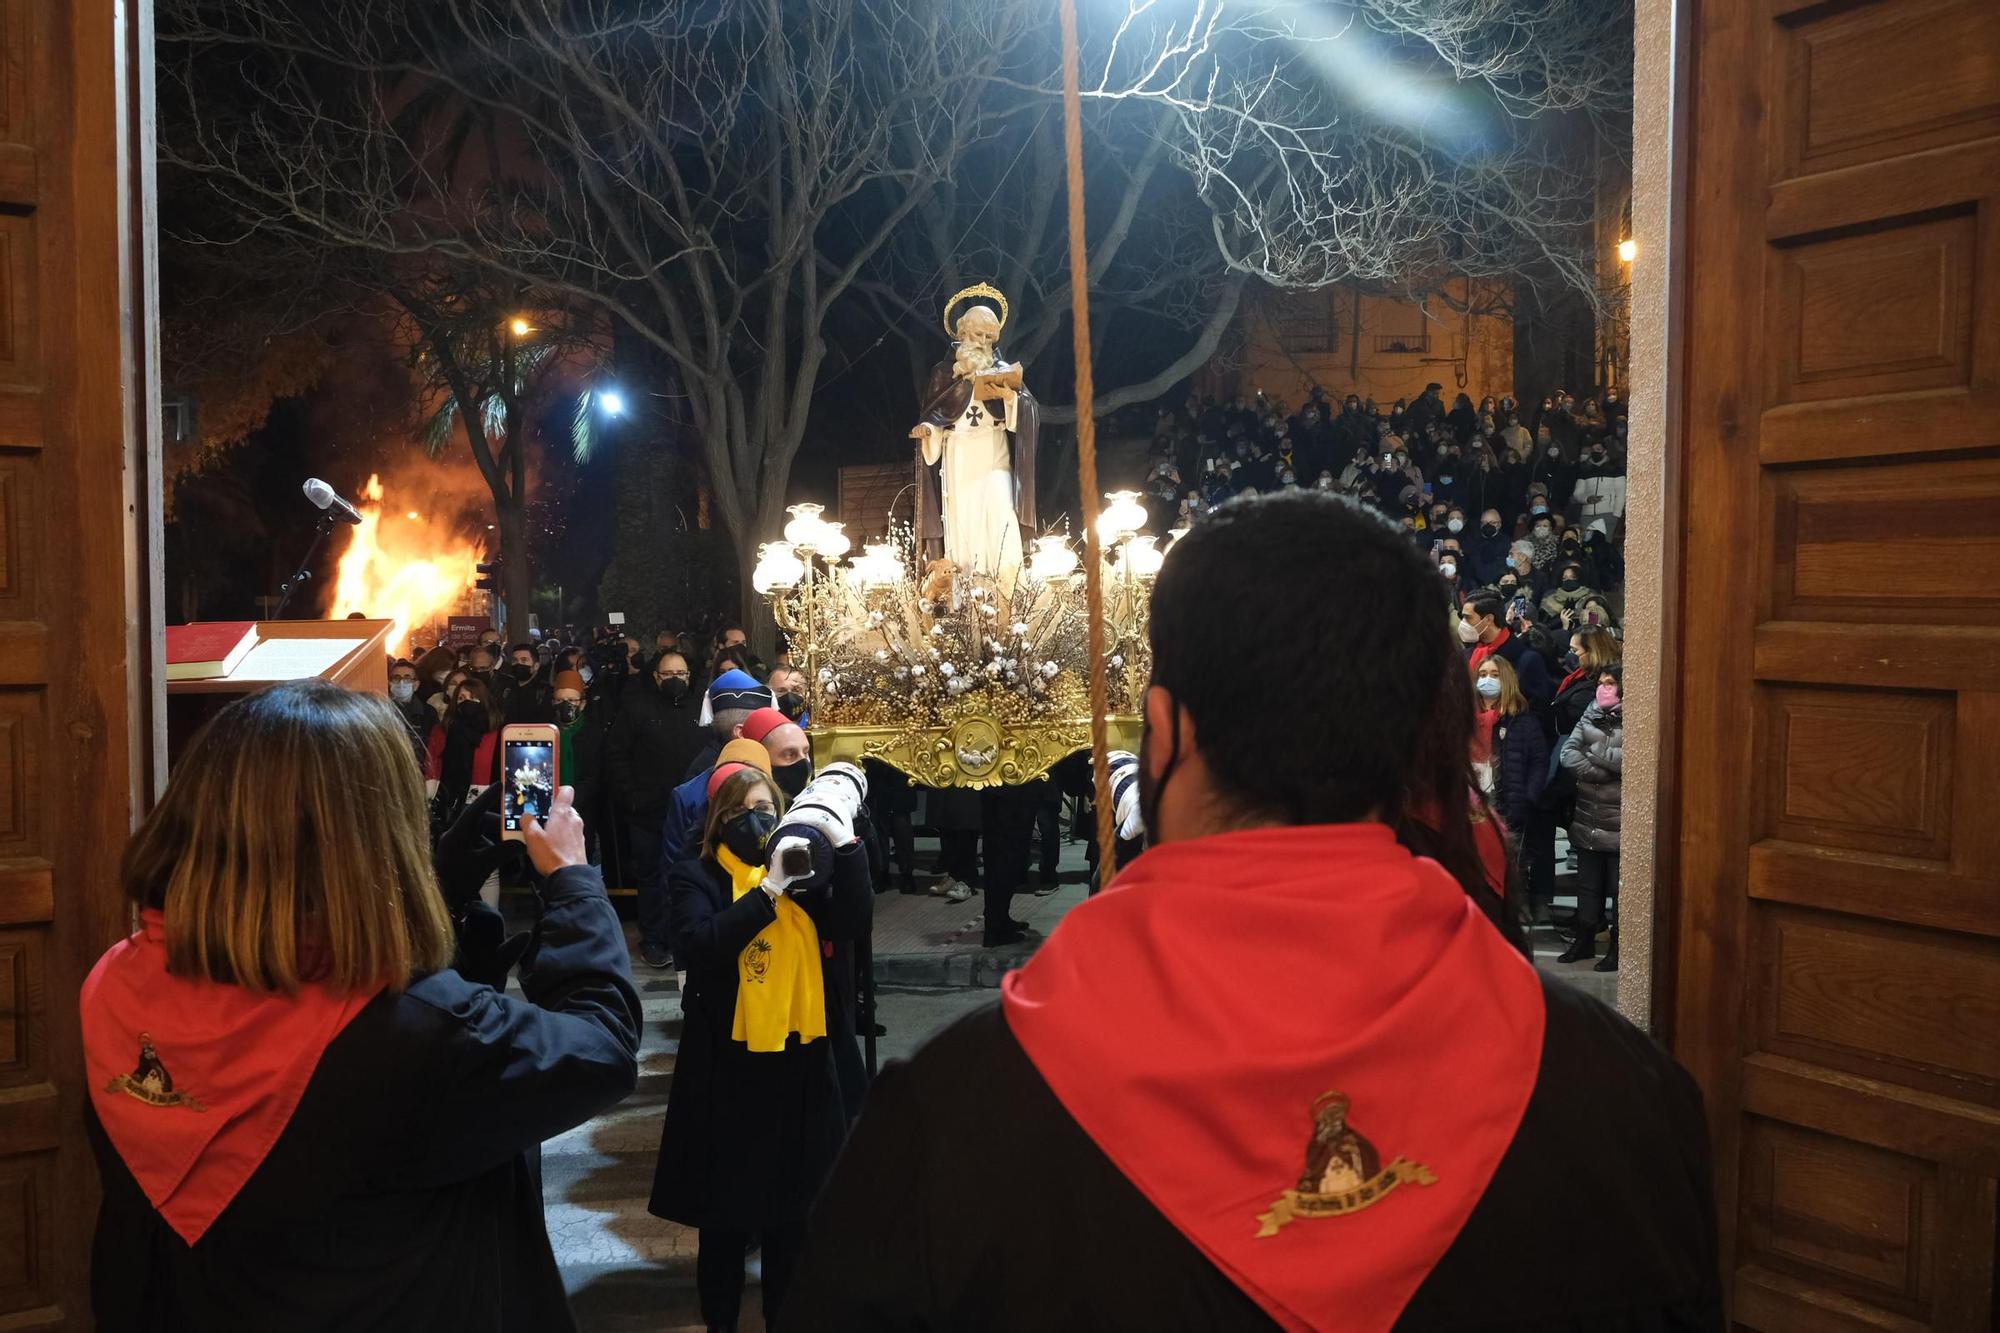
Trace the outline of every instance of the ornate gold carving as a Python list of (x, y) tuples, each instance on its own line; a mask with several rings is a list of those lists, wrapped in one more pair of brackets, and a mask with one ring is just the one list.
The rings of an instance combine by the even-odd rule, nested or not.
[[(839, 760), (858, 762), (872, 758), (896, 768), (923, 786), (972, 789), (1028, 783), (1044, 776), (1064, 757), (1090, 747), (1088, 716), (1009, 723), (970, 708), (944, 725), (918, 728), (889, 726), (815, 726), (810, 732), (816, 766)], [(1141, 724), (1136, 716), (1110, 718), (1111, 748), (1137, 750)]]

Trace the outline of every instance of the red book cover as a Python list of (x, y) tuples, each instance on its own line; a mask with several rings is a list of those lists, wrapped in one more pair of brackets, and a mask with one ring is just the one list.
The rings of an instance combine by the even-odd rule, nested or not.
[(167, 680), (203, 679), (228, 675), (257, 640), (256, 622), (205, 622), (165, 627)]

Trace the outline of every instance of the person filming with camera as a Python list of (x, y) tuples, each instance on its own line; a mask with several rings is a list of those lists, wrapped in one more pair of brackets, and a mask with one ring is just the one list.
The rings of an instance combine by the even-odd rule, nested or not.
[[(165, 795), (128, 844), (121, 873), (139, 927), (98, 961), (79, 998), (90, 1095), (85, 1114), (104, 1188), (90, 1275), (96, 1327), (103, 1330), (574, 1329), (542, 1215), (538, 1146), (618, 1102), (635, 1086), (641, 1017), (622, 931), (586, 851), (570, 788), (556, 792), (547, 822), (523, 821), (541, 909), (533, 935), (502, 943), (499, 917), (477, 894), (499, 859), (497, 787), (470, 806), (443, 837), (434, 869), (421, 777), (402, 721), (386, 699), (301, 680), (261, 691), (219, 712), (179, 760)], [(516, 960), (521, 999), (502, 993)]]

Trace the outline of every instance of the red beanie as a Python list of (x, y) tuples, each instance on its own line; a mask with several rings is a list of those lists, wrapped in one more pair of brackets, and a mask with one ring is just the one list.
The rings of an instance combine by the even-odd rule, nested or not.
[(792, 720), (775, 707), (764, 707), (756, 710), (749, 714), (742, 727), (741, 738), (761, 742), (773, 731), (782, 726), (791, 724)]
[(706, 787), (706, 796), (711, 803), (723, 783), (732, 775), (750, 768), (746, 763), (727, 763), (719, 765), (711, 771)]

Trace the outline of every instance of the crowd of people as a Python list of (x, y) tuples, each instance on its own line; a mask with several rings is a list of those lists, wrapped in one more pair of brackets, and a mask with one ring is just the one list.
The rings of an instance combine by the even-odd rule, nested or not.
[(1225, 401), (1198, 396), (1153, 421), (1146, 490), (1156, 529), (1193, 528), (1235, 496), (1309, 488), (1352, 497), (1402, 526), (1435, 569), (1458, 624), (1480, 705), (1473, 769), (1504, 827), (1531, 921), (1548, 923), (1556, 890), (1558, 829), (1567, 829), (1575, 861), (1577, 905), (1562, 962), (1596, 959), (1598, 934), (1611, 926), (1599, 971), (1615, 970), (1619, 768), (1621, 763), (1623, 524), (1626, 500), (1628, 408), (1615, 387), (1580, 402), (1562, 389), (1525, 404), (1510, 396), (1458, 394), (1448, 407), (1440, 384), (1432, 383), (1413, 401), (1398, 399), (1384, 411), (1375, 399), (1348, 393), (1338, 407), (1317, 387), (1296, 410), (1261, 394)]
[[(1581, 880), (1615, 885), (1620, 679), (1610, 629), (1579, 626), (1559, 685), (1496, 588), (1446, 594), (1438, 562), (1364, 505), (1307, 491), (1221, 506), (1175, 546), (1154, 587), (1144, 746), (1113, 762), (1121, 859), (1147, 842), (1114, 891), (1090, 898), (983, 1007), (874, 1080), (859, 1058), (872, 899), (889, 881), (895, 841), (868, 773), (847, 763), (812, 769), (797, 673), (755, 661), (735, 626), (714, 635), (698, 669), (687, 635), (474, 646), (397, 663), (389, 701), (306, 680), (230, 704), (191, 745), (124, 860), (124, 885), (139, 927), (98, 962), (80, 999), (91, 1092), (86, 1115), (105, 1189), (91, 1278), (100, 1328), (574, 1328), (542, 1215), (536, 1145), (606, 1109), (635, 1086), (642, 1025), (630, 954), (596, 860), (650, 854), (664, 925), (684, 1011), (650, 1208), (699, 1232), (695, 1276), (706, 1328), (738, 1328), (748, 1248), (761, 1246), (765, 1327), (808, 1329), (1720, 1327), (1722, 1312), (1700, 1093), (1663, 1052), (1600, 1004), (1532, 967), (1496, 825), (1529, 860), (1550, 773), (1570, 774)], [(503, 862), (490, 736), (507, 719), (602, 731), (565, 751), (546, 819), (523, 819), (521, 868), (537, 897), (531, 928), (514, 936), (482, 891)], [(1025, 872), (1041, 797), (987, 808), (988, 878)], [(1318, 647), (1324, 699), (1276, 694), (1300, 638)], [(1522, 1286), (1549, 1235), (1566, 1236), (1567, 1280)], [(1581, 1159), (1600, 1188), (1549, 1191)], [(598, 827), (578, 807), (596, 763)], [(1374, 1207), (1366, 1233), (1325, 1219)]]

